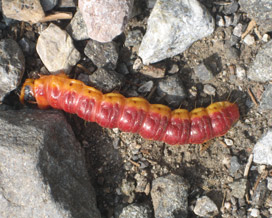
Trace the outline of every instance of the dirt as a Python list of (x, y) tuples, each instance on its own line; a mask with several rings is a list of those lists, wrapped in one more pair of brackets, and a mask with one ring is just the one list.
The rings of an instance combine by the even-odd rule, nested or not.
[[(181, 103), (181, 107), (190, 110), (200, 106), (207, 107), (211, 102), (227, 100), (238, 103), (241, 116), (239, 120), (229, 131), (225, 136), (214, 139), (202, 145), (184, 145), (172, 146), (159, 142), (146, 140), (135, 134), (121, 132), (116, 129), (111, 130), (102, 128), (94, 123), (87, 123), (74, 115), (66, 115), (71, 124), (77, 138), (81, 143), (85, 150), (88, 167), (97, 195), (98, 207), (104, 217), (112, 217), (116, 208), (134, 202), (151, 202), (150, 191), (152, 180), (160, 176), (172, 173), (182, 176), (190, 183), (189, 205), (193, 205), (198, 197), (204, 195), (212, 196), (212, 199), (220, 209), (223, 201), (230, 201), (231, 196), (228, 184), (237, 178), (230, 175), (229, 166), (231, 157), (237, 156), (240, 164), (245, 166), (256, 142), (267, 129), (272, 126), (272, 114), (268, 112), (261, 112), (253, 102), (248, 93), (249, 88), (259, 103), (265, 84), (255, 83), (246, 79), (240, 80), (236, 78), (235, 69), (238, 65), (247, 69), (252, 61), (263, 42), (259, 39), (254, 45), (250, 46), (239, 43), (237, 59), (227, 44), (231, 36), (233, 27), (217, 27), (214, 33), (210, 36), (195, 43), (185, 52), (162, 62), (167, 70), (175, 62), (181, 70), (178, 72), (188, 94), (192, 88), (197, 90), (197, 95), (190, 95)], [(194, 74), (193, 68), (200, 62), (206, 63), (213, 70), (214, 78), (207, 83), (213, 86), (216, 90), (216, 95), (211, 97), (203, 92), (204, 83), (199, 81)], [(127, 82), (119, 91), (126, 96), (130, 95), (129, 91), (136, 88), (144, 81), (153, 80), (155, 84), (160, 80), (152, 79), (139, 73), (133, 74), (129, 73), (126, 77)], [(137, 187), (136, 174), (140, 174), (147, 179), (147, 183), (142, 192), (136, 192), (135, 187), (126, 195), (122, 193), (122, 182), (130, 182)], [(146, 12), (145, 17), (139, 16), (129, 23), (128, 29), (136, 27), (145, 30), (144, 21), (149, 14)], [(28, 64), (26, 71), (37, 70), (41, 65), (36, 54), (34, 56), (35, 64)], [(150, 97), (150, 102), (168, 104), (155, 93)], [(3, 36), (18, 39), (18, 35), (11, 28)], [(255, 175), (249, 177), (249, 186), (248, 191), (252, 189), (257, 179)], [(119, 62), (128, 62), (125, 58), (128, 51), (121, 50)], [(251, 208), (250, 202), (246, 202), (245, 209)], [(188, 217), (197, 217), (191, 210)], [(231, 145), (226, 145), (226, 139), (234, 143)], [(236, 176), (240, 178), (244, 171), (240, 171)], [(133, 48), (130, 52), (131, 57), (135, 56)], [(148, 93), (142, 97), (148, 97)], [(222, 213), (217, 216), (221, 217)]]

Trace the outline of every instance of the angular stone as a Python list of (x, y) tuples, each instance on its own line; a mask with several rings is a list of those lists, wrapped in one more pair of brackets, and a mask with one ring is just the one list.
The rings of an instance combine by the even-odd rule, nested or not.
[(67, 25), (66, 30), (70, 35), (73, 39), (78, 40), (85, 40), (89, 38), (86, 25), (83, 19), (81, 12), (78, 10), (73, 17), (73, 18), (69, 24)]
[(207, 81), (211, 80), (213, 77), (213, 75), (211, 71), (209, 70), (208, 69), (205, 65), (206, 64), (202, 63), (198, 65), (194, 68), (194, 70), (196, 75), (199, 79), (199, 80), (204, 82)]
[(154, 63), (164, 59), (178, 54), (184, 51), (194, 42), (211, 34), (214, 30), (214, 19), (204, 7), (196, 0), (178, 0), (174, 1), (162, 0), (157, 0), (148, 20), (147, 29), (139, 49), (139, 55), (142, 59), (144, 64)]
[(22, 51), (17, 42), (11, 39), (4, 39), (0, 41), (0, 79), (0, 102), (4, 96), (9, 92), (15, 89), (20, 84), (25, 68), (25, 59)]
[(112, 41), (115, 37), (119, 35), (123, 32), (124, 28), (127, 23), (132, 11), (134, 0), (112, 0), (108, 1), (102, 0), (79, 0), (79, 8), (82, 14), (84, 20), (87, 26), (88, 34), (90, 38), (100, 42), (108, 42)]
[(271, 14), (272, 8), (272, 1), (270, 0), (239, 0), (239, 3), (242, 11), (246, 12), (248, 15), (256, 21), (261, 31), (268, 32), (272, 31), (272, 12)]
[(7, 18), (11, 18), (17, 20), (23, 21), (31, 23), (36, 23), (40, 21), (45, 15), (42, 7), (39, 0), (27, 0), (21, 1), (15, 0), (17, 1), (11, 0), (2, 0), (2, 7), (3, 13)]
[(114, 90), (114, 89), (122, 86), (124, 77), (120, 74), (112, 70), (107, 70), (103, 68), (99, 68), (99, 69), (95, 71), (92, 75), (89, 76), (89, 81), (90, 79), (91, 84), (98, 88), (104, 92), (109, 92)]
[(212, 217), (216, 216), (219, 212), (217, 207), (215, 203), (208, 197), (207, 196), (203, 196), (203, 197), (197, 199), (196, 205), (194, 209), (194, 213), (199, 216), (202, 217)]
[(263, 110), (272, 110), (272, 84), (268, 84), (263, 94), (262, 93), (262, 98), (260, 102), (260, 109)]
[(140, 44), (143, 37), (143, 35), (141, 31), (139, 30), (131, 30), (133, 31), (129, 31), (126, 37), (125, 44), (126, 47), (133, 46), (138, 46)]
[(90, 183), (90, 179), (86, 169), (83, 152), (79, 144), (76, 140), (70, 126), (61, 112), (52, 110), (43, 111), (41, 110), (21, 110), (19, 111), (10, 110), (6, 111), (0, 111), (0, 163), (0, 170), (1, 174), (0, 181), (0, 211), (1, 217), (58, 217), (67, 218), (72, 217), (101, 218), (100, 214), (96, 206), (95, 192)]
[(38, 39), (36, 49), (42, 61), (46, 67), (50, 72), (55, 72), (62, 71), (69, 72), (74, 65), (80, 60), (80, 53), (76, 49), (73, 44), (71, 37), (67, 33), (67, 32), (63, 30), (54, 24), (52, 22), (40, 35)]
[(151, 196), (154, 208), (155, 218), (173, 218), (180, 217), (185, 218), (187, 217), (188, 197), (188, 192), (189, 186), (182, 177), (172, 174), (165, 177), (160, 177), (154, 180), (152, 184)]
[(183, 99), (187, 96), (186, 95), (182, 82), (177, 74), (175, 74), (175, 75), (167, 77), (166, 79), (161, 80), (158, 84), (157, 93), (167, 101), (169, 105), (173, 106), (174, 107), (178, 107)]
[(242, 179), (232, 182), (234, 183), (229, 184), (229, 185), (232, 190), (231, 194), (235, 197), (239, 199), (244, 197), (246, 192), (247, 184), (247, 179), (242, 178)]
[(269, 129), (268, 132), (263, 135), (261, 139), (259, 139), (257, 143), (255, 145), (253, 151), (253, 161), (256, 163), (261, 164), (272, 165), (272, 129)]
[(119, 216), (116, 217), (120, 218), (152, 218), (152, 211), (149, 205), (147, 204), (141, 204), (133, 203), (135, 204), (131, 204), (123, 208)]
[(248, 78), (255, 81), (262, 82), (266, 82), (272, 80), (272, 40), (271, 40), (262, 47), (258, 52), (253, 63), (248, 72)]
[(91, 39), (92, 40), (89, 40), (84, 50), (85, 55), (92, 60), (93, 63), (99, 68), (104, 67), (108, 69), (115, 69), (118, 59), (118, 50), (117, 45), (115, 42), (101, 43)]

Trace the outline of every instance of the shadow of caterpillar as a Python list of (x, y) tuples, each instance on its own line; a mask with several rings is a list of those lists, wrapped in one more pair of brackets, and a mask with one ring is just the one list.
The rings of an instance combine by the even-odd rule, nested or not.
[(118, 128), (123, 131), (137, 133), (146, 139), (162, 141), (172, 145), (177, 144), (201, 144), (215, 137), (224, 135), (239, 118), (239, 110), (237, 104), (226, 101), (217, 102), (210, 105), (206, 108), (196, 108), (190, 112), (184, 109), (177, 109), (172, 111), (169, 107), (159, 104), (151, 104), (143, 98), (137, 97), (125, 98), (122, 94), (112, 93), (105, 94), (92, 87), (86, 86), (83, 82), (69, 78), (64, 74), (43, 76), (38, 79), (27, 79), (22, 88), (20, 96), (20, 100), (23, 104), (26, 101), (32, 103), (37, 103), (39, 108), (44, 109), (50, 106), (56, 109), (60, 109), (72, 114), (76, 114), (84, 120), (92, 122), (97, 122), (100, 126), (110, 128)]

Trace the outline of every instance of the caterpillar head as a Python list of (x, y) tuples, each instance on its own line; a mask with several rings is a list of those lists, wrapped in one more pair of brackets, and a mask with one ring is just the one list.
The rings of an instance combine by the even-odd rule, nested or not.
[(34, 94), (34, 79), (27, 79), (24, 84), (21, 90), (20, 96), (20, 100), (23, 105), (26, 102), (30, 103), (35, 104), (36, 102)]

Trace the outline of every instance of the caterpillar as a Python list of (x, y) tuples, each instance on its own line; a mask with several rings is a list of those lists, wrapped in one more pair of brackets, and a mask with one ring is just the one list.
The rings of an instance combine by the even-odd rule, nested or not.
[(38, 79), (27, 79), (21, 88), (20, 99), (21, 103), (29, 102), (30, 103), (36, 103), (41, 110), (50, 107), (63, 110), (69, 113), (76, 114), (84, 120), (98, 123), (100, 126), (108, 128), (118, 128), (123, 131), (137, 133), (146, 139), (161, 141), (171, 145), (180, 144), (201, 144), (215, 137), (224, 135), (239, 118), (239, 110), (237, 105), (228, 101), (217, 102), (211, 104), (205, 108), (201, 107), (195, 109), (190, 112), (184, 109), (178, 109), (171, 111), (170, 107), (160, 104), (151, 104), (143, 98), (139, 97), (134, 97), (126, 98), (122, 95), (117, 93), (110, 93), (104, 94), (95, 88), (85, 85), (82, 81), (71, 79), (63, 73), (56, 75), (52, 75), (42, 76)]

